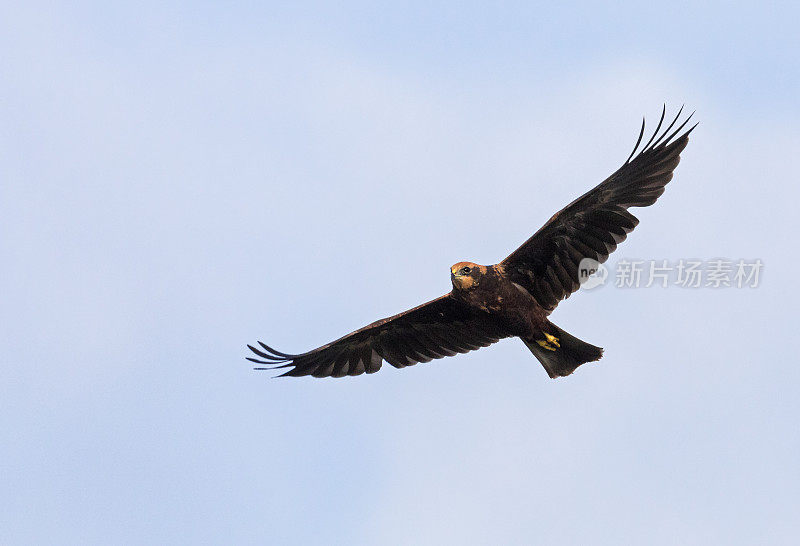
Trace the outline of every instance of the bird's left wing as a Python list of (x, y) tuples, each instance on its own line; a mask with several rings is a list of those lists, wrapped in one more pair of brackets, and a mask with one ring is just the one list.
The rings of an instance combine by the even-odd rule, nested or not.
[(252, 362), (274, 366), (260, 369), (292, 368), (282, 376), (340, 377), (365, 373), (373, 373), (379, 370), (383, 360), (398, 368), (466, 352), (487, 346), (509, 335), (486, 313), (475, 310), (448, 294), (402, 313), (373, 323), (324, 346), (302, 354), (288, 354), (277, 351), (259, 341), (260, 349), (253, 346), (247, 345), (259, 358), (247, 358)]
[(616, 247), (638, 223), (638, 219), (628, 212), (628, 208), (650, 206), (662, 194), (680, 160), (680, 154), (688, 143), (688, 137), (694, 126), (676, 138), (691, 117), (691, 114), (676, 130), (671, 130), (680, 117), (681, 109), (675, 119), (663, 132), (659, 133), (664, 119), (664, 111), (653, 135), (638, 155), (634, 156), (644, 133), (644, 121), (636, 146), (625, 164), (603, 182), (556, 213), (545, 225), (501, 263), (509, 278), (530, 293), (544, 309), (551, 311), (561, 302), (580, 287), (579, 264), (586, 257), (602, 264)]

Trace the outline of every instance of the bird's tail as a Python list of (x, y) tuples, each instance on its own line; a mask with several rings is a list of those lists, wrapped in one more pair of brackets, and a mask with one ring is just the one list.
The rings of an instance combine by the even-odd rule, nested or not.
[(529, 339), (523, 339), (524, 343), (542, 364), (549, 376), (553, 378), (570, 375), (578, 367), (584, 363), (598, 360), (602, 357), (603, 349), (583, 341), (566, 332), (548, 321), (546, 328), (546, 333), (539, 338)]

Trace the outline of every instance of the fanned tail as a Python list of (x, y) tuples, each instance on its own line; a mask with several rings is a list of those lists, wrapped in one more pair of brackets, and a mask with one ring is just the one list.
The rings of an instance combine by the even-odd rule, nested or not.
[(578, 367), (584, 363), (598, 360), (602, 357), (603, 349), (583, 341), (571, 335), (552, 323), (548, 323), (549, 338), (543, 336), (542, 339), (522, 339), (525, 344), (541, 363), (551, 378), (561, 377), (569, 375)]

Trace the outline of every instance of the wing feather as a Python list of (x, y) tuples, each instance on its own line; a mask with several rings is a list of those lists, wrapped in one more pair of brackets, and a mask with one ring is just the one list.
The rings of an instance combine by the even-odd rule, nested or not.
[(289, 368), (282, 376), (344, 377), (377, 372), (384, 360), (396, 368), (404, 367), (478, 349), (509, 336), (488, 314), (472, 308), (448, 294), (395, 316), (380, 320), (315, 350), (300, 354), (283, 353), (259, 342), (260, 348), (247, 345), (258, 358), (246, 357), (259, 365), (258, 370)]
[(524, 288), (548, 311), (552, 311), (559, 303), (579, 288), (578, 265), (582, 259), (587, 258), (603, 263), (616, 248), (638, 224), (638, 219), (626, 209), (652, 205), (664, 192), (680, 160), (680, 154), (688, 144), (688, 139), (696, 124), (675, 139), (693, 116), (688, 117), (673, 130), (682, 115), (683, 107), (665, 130), (661, 131), (665, 115), (664, 107), (657, 127), (642, 149), (637, 153), (644, 136), (645, 125), (644, 121), (632, 153), (623, 165), (606, 180), (556, 213), (544, 226), (502, 262), (511, 280)]

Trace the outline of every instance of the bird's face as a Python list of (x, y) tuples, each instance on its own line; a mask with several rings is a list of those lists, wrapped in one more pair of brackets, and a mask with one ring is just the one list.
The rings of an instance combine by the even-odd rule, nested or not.
[(451, 267), (451, 280), (455, 289), (460, 290), (467, 290), (476, 287), (481, 276), (486, 270), (486, 266), (481, 266), (471, 262), (459, 262)]

